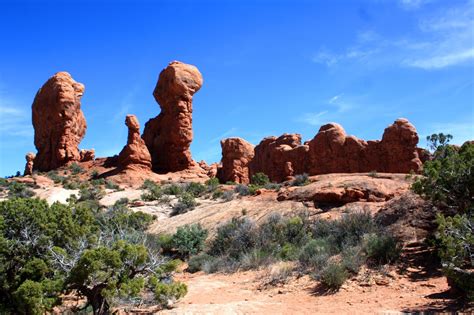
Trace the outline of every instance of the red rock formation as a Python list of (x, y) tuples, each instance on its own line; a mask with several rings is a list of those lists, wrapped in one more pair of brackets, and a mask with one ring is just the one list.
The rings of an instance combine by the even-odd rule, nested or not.
[(28, 175), (32, 175), (33, 173), (33, 165), (35, 157), (35, 154), (31, 152), (30, 152), (25, 155), (26, 162), (24, 173), (24, 176)]
[(260, 172), (267, 174), (272, 181), (279, 182), (290, 179), (295, 175), (305, 173), (312, 175), (335, 173), (345, 173), (368, 172), (373, 171), (395, 173), (408, 173), (412, 170), (418, 173), (421, 169), (422, 163), (418, 155), (418, 137), (415, 127), (405, 119), (397, 119), (393, 124), (386, 128), (381, 141), (365, 141), (352, 136), (348, 136), (342, 127), (334, 122), (322, 126), (319, 131), (313, 139), (301, 146), (301, 136), (297, 134), (284, 134), (278, 138), (274, 137), (265, 138), (255, 148), (255, 156), (250, 163), (250, 175)]
[(262, 140), (255, 148), (255, 156), (250, 164), (250, 174), (253, 175), (259, 172), (263, 172), (269, 177), (271, 181), (280, 182), (286, 180), (295, 175), (305, 173), (306, 171), (306, 161), (308, 149), (308, 146), (301, 144), (301, 135), (297, 134), (285, 134), (277, 138), (275, 137), (268, 137)]
[(95, 150), (93, 149), (83, 149), (81, 150), (80, 151), (80, 158), (81, 162), (85, 162), (94, 160), (95, 158)]
[(84, 85), (73, 80), (69, 73), (65, 72), (59, 72), (49, 79), (36, 94), (32, 107), (32, 119), (35, 132), (35, 145), (38, 151), (34, 163), (34, 169), (42, 171), (48, 171), (64, 165), (71, 161), (80, 161), (80, 155), (78, 147), (86, 132), (86, 122), (83, 114), (81, 110), (81, 105), (80, 101), (84, 91)]
[(254, 146), (243, 139), (239, 138), (229, 138), (221, 141), (222, 153), (222, 160), (221, 158), (222, 167), (218, 171), (217, 176), (222, 184), (231, 181), (238, 183), (247, 184), (250, 182), (250, 177), (248, 164), (254, 156)]
[(124, 169), (134, 169), (138, 168), (142, 169), (151, 170), (151, 157), (143, 139), (140, 136), (140, 126), (138, 120), (135, 115), (126, 115), (125, 123), (128, 128), (128, 134), (127, 145), (123, 148), (118, 157), (118, 167)]
[(177, 61), (173, 61), (160, 73), (158, 81), (153, 94), (161, 108), (161, 112), (157, 117), (150, 120), (146, 123), (143, 138), (151, 155), (152, 159), (153, 170), (160, 173), (172, 172), (186, 169), (194, 165), (189, 148), (193, 137), (192, 124), (192, 99), (194, 94), (199, 90), (202, 85), (203, 81), (201, 74), (195, 66), (182, 63)]

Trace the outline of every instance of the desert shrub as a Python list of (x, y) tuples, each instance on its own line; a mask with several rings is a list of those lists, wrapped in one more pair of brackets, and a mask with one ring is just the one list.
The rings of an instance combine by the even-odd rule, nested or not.
[(144, 183), (141, 188), (147, 190), (141, 195), (141, 199), (145, 201), (152, 201), (159, 200), (162, 198), (163, 194), (161, 187), (152, 181), (146, 179)]
[(234, 192), (229, 190), (230, 191), (225, 191), (222, 196), (222, 199), (227, 202), (228, 202), (234, 199)]
[(189, 261), (188, 262), (188, 266), (187, 271), (191, 273), (194, 273), (203, 270), (203, 266), (210, 261), (214, 260), (215, 258), (206, 253), (200, 253), (200, 254), (190, 257)]
[(178, 184), (172, 184), (164, 186), (162, 192), (167, 195), (173, 195), (178, 196), (184, 192), (182, 191), (184, 191), (182, 186)]
[(280, 251), (279, 256), (282, 260), (289, 261), (291, 261), (298, 260), (298, 259), (300, 248), (293, 244), (287, 243), (283, 245)]
[(212, 192), (216, 190), (218, 188), (219, 184), (219, 179), (215, 177), (213, 178), (211, 178), (205, 182), (206, 187), (207, 185), (207, 190), (208, 192)]
[(63, 188), (66, 189), (71, 190), (75, 190), (80, 188), (81, 183), (77, 181), (65, 181), (63, 184)]
[(94, 169), (91, 173), (91, 175), (90, 175), (92, 179), (97, 179), (99, 175), (99, 174), (98, 170)]
[(106, 182), (104, 178), (98, 178), (96, 179), (92, 179), (90, 182), (91, 185), (96, 187), (99, 186), (105, 185)]
[(181, 257), (185, 258), (196, 254), (204, 249), (204, 243), (208, 235), (208, 231), (202, 228), (200, 224), (194, 224), (192, 225), (186, 225), (178, 228), (172, 239), (173, 246), (181, 256)]
[(342, 264), (333, 262), (331, 262), (321, 271), (320, 279), (321, 283), (329, 289), (334, 290), (338, 290), (344, 283), (348, 279), (348, 274), (346, 270)]
[(303, 174), (299, 174), (295, 176), (295, 177), (291, 183), (292, 186), (304, 186), (310, 183), (308, 174), (304, 173)]
[(224, 196), (224, 192), (221, 190), (215, 190), (212, 194), (212, 199), (218, 199), (223, 197)]
[(365, 263), (366, 259), (365, 254), (361, 246), (348, 246), (343, 249), (341, 253), (343, 266), (350, 272), (356, 274), (357, 274), (361, 266)]
[(227, 185), (237, 185), (237, 183), (233, 181), (228, 181), (224, 184)]
[(366, 253), (368, 258), (372, 260), (378, 264), (384, 264), (389, 263), (397, 259), (400, 253), (400, 248), (398, 243), (395, 238), (389, 235), (372, 233), (365, 236), (364, 243), (364, 249)]
[(35, 195), (34, 191), (29, 188), (26, 184), (13, 181), (9, 183), (8, 188), (8, 197), (11, 198), (27, 198), (31, 197)]
[(180, 196), (177, 203), (173, 206), (172, 215), (176, 215), (185, 213), (193, 209), (194, 209), (197, 204), (197, 203), (194, 197), (191, 193), (185, 192), (180, 195)]
[(257, 172), (259, 173), (253, 174), (251, 180), (252, 184), (259, 186), (264, 186), (269, 183), (270, 183), (269, 177), (265, 174), (261, 172)]
[(281, 184), (275, 183), (268, 183), (264, 185), (264, 188), (269, 190), (273, 190), (277, 191), (280, 190), (281, 186)]
[(458, 214), (452, 217), (446, 217), (442, 215), (438, 215), (437, 220), (438, 226), (436, 236), (439, 242), (438, 249), (438, 253), (441, 259), (443, 270), (451, 286), (467, 296), (469, 300), (474, 300), (474, 215), (472, 214)]
[(164, 253), (169, 253), (173, 250), (174, 244), (173, 239), (173, 235), (169, 234), (159, 234), (157, 238), (157, 244), (159, 248), (161, 248)]
[(203, 193), (207, 191), (207, 190), (206, 186), (200, 183), (194, 182), (192, 182), (187, 185), (186, 186), (185, 191), (190, 194), (194, 196), (194, 197), (198, 197), (202, 195)]
[(376, 170), (372, 170), (374, 171), (370, 171), (368, 174), (369, 177), (376, 178), (378, 177), (378, 174)]
[(214, 256), (222, 256), (227, 255), (236, 259), (238, 259), (242, 254), (247, 252), (255, 246), (257, 237), (256, 234), (256, 226), (252, 221), (245, 219), (233, 218), (232, 220), (218, 228), (215, 238), (211, 241), (210, 246), (209, 253)]
[(116, 190), (120, 190), (120, 186), (112, 181), (110, 180), (106, 180), (105, 182), (105, 186), (107, 189)]
[(308, 268), (321, 269), (326, 265), (328, 260), (331, 255), (331, 244), (325, 239), (313, 239), (303, 246), (299, 255), (298, 259), (301, 265)]
[(425, 162), (423, 169), (423, 176), (420, 176), (413, 184), (412, 189), (426, 199), (430, 200), (436, 205), (442, 208), (448, 208), (460, 212), (465, 212), (473, 206), (473, 202), (474, 194), (473, 190), (474, 186), (474, 144), (466, 143), (458, 150), (450, 146), (446, 146), (441, 149), (437, 148), (437, 152), (444, 152), (438, 155), (434, 160)]
[(285, 283), (292, 274), (294, 268), (292, 264), (287, 262), (280, 262), (278, 263), (273, 265), (270, 270), (269, 272), (268, 279), (267, 283), (271, 285), (275, 285), (279, 283)]
[(168, 283), (158, 282), (153, 289), (155, 295), (155, 299), (160, 303), (167, 307), (168, 307), (168, 300), (172, 299), (173, 300), (177, 300), (181, 298), (187, 294), (187, 288), (186, 284), (179, 282)]
[(8, 183), (7, 179), (0, 177), (0, 185), (1, 187), (5, 187), (8, 186), (9, 183)]
[[(150, 222), (150, 216), (142, 213), (133, 213), (123, 205), (114, 206), (106, 211), (97, 212), (83, 204), (72, 202), (68, 205), (56, 203), (50, 206), (45, 201), (37, 199), (15, 199), (0, 202), (0, 308), (2, 312), (11, 313), (42, 314), (50, 311), (53, 306), (61, 303), (60, 297), (73, 291), (85, 297), (87, 301), (85, 307), (92, 306), (94, 314), (107, 314), (114, 299), (124, 296), (155, 296), (143, 293), (152, 290), (144, 285), (150, 277), (160, 274), (160, 278), (154, 280), (156, 285), (171, 277), (170, 272), (171, 265), (152, 248), (148, 246), (147, 237), (144, 233)], [(172, 298), (182, 296), (183, 289), (166, 292)], [(154, 301), (162, 304), (161, 297)]]
[(239, 268), (246, 270), (255, 269), (261, 267), (259, 266), (270, 264), (273, 260), (273, 259), (269, 252), (259, 248), (254, 248), (249, 251), (242, 254), (239, 260)]
[(69, 167), (70, 170), (73, 175), (76, 175), (81, 173), (84, 172), (84, 169), (78, 164), (74, 162), (75, 163), (72, 163)]
[(252, 184), (251, 183), (248, 187), (248, 191), (250, 195), (255, 195), (257, 194), (257, 190), (258, 190), (262, 187)]
[(266, 221), (259, 226), (258, 231), (258, 241), (260, 247), (270, 249), (272, 250), (279, 249), (286, 244), (302, 245), (308, 241), (308, 224), (303, 216), (296, 216), (289, 218), (285, 218), (275, 212), (269, 216)]
[(78, 201), (85, 201), (89, 200), (93, 201), (97, 201), (101, 199), (105, 196), (105, 192), (104, 191), (101, 187), (95, 186), (85, 188), (81, 188), (79, 192), (79, 197)]
[(57, 171), (53, 170), (51, 171), (50, 171), (46, 174), (48, 178), (50, 178), (56, 184), (62, 183), (66, 178), (64, 176), (60, 176)]
[(241, 196), (246, 196), (250, 194), (248, 186), (243, 184), (239, 184), (235, 186), (234, 191), (240, 195)]

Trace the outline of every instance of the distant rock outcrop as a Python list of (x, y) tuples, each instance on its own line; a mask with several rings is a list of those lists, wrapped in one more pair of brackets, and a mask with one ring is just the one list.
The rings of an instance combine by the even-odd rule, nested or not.
[(290, 179), (293, 175), (301, 174), (306, 172), (306, 162), (308, 147), (301, 144), (301, 135), (297, 134), (284, 134), (279, 137), (268, 137), (262, 140), (255, 148), (255, 156), (250, 163), (250, 174), (251, 176), (259, 172), (263, 172), (273, 181), (279, 182)]
[(202, 75), (196, 67), (176, 61), (173, 61), (160, 73), (158, 81), (153, 94), (161, 109), (161, 113), (155, 118), (151, 119), (146, 123), (143, 135), (144, 140), (152, 158), (152, 167), (154, 171), (161, 173), (180, 171), (191, 167), (196, 164), (192, 159), (189, 148), (193, 138), (192, 123), (192, 99), (194, 94), (201, 88), (203, 81)]
[(80, 151), (80, 158), (81, 162), (85, 162), (94, 160), (95, 158), (95, 150), (93, 149), (83, 149), (81, 150)]
[(33, 167), (35, 156), (35, 154), (31, 152), (30, 152), (25, 155), (26, 162), (24, 173), (24, 176), (33, 174)]
[(255, 155), (250, 164), (250, 176), (259, 172), (265, 173), (272, 181), (279, 182), (290, 179), (294, 175), (306, 173), (312, 175), (335, 173), (353, 173), (374, 171), (392, 173), (409, 173), (410, 171), (419, 172), (423, 165), (418, 155), (420, 151), (417, 147), (418, 137), (415, 127), (407, 120), (402, 118), (397, 120), (385, 130), (381, 141), (365, 141), (353, 136), (347, 135), (343, 128), (339, 124), (331, 123), (322, 126), (314, 138), (304, 144), (301, 144), (301, 136), (297, 134), (285, 134), (279, 137), (268, 137), (264, 139), (255, 148)]
[(34, 161), (34, 169), (42, 171), (48, 171), (64, 165), (72, 161), (80, 161), (80, 153), (78, 147), (86, 132), (86, 121), (81, 109), (81, 98), (84, 92), (84, 85), (73, 80), (70, 74), (66, 72), (58, 72), (45, 83), (36, 94), (32, 107), (32, 119), (35, 132), (35, 145), (38, 151)]
[(222, 166), (218, 169), (217, 176), (222, 184), (229, 181), (245, 184), (250, 183), (249, 162), (254, 158), (254, 146), (241, 138), (229, 138), (221, 141), (222, 153), (222, 158), (221, 162)]
[(128, 136), (127, 145), (123, 148), (118, 157), (118, 167), (122, 169), (133, 169), (138, 168), (147, 170), (151, 170), (151, 157), (143, 139), (140, 136), (140, 126), (138, 120), (135, 115), (126, 115), (125, 123), (128, 128)]

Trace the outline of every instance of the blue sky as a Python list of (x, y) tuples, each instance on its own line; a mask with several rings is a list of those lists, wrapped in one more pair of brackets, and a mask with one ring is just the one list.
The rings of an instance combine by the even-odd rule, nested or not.
[(298, 132), (306, 141), (316, 134), (321, 124), (333, 121), (342, 124), (348, 133), (364, 139), (380, 139), (385, 127), (400, 117), (406, 117), (416, 126), (421, 138), (434, 132), (452, 133), (455, 144), (474, 138), (474, 1), (421, 0), (231, 1), (0, 1), (0, 176), (6, 176), (24, 168), (24, 154), (29, 151), (35, 152), (31, 119), (31, 105), (37, 89), (57, 71), (66, 71), (87, 87), (81, 103), (89, 127), (80, 148), (95, 148), (97, 156), (110, 156), (119, 153), (126, 142), (127, 134), (124, 118), (129, 113), (138, 115), (142, 128), (146, 121), (160, 113), (152, 94), (159, 72), (173, 59), (196, 65), (204, 76), (204, 85), (194, 98), (194, 139), (191, 149), (195, 160), (218, 161), (221, 153), (219, 139), (238, 135), (256, 144), (265, 136)]

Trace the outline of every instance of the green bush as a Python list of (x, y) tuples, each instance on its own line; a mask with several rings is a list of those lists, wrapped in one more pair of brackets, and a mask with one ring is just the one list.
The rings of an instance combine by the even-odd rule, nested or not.
[(304, 186), (310, 183), (308, 174), (304, 173), (305, 174), (300, 174), (296, 175), (292, 182), (291, 183), (292, 186)]
[(261, 172), (260, 172), (253, 175), (252, 176), (251, 180), (252, 184), (259, 186), (264, 186), (269, 183), (270, 183), (269, 177), (265, 174)]
[(342, 263), (345, 268), (350, 272), (354, 274), (357, 274), (361, 266), (365, 263), (366, 259), (366, 256), (361, 246), (353, 246), (351, 247), (345, 247), (342, 251), (341, 253), (342, 257)]
[(116, 190), (120, 190), (120, 186), (112, 181), (110, 180), (106, 180), (105, 185), (105, 186), (107, 189)]
[(213, 178), (211, 178), (205, 182), (206, 186), (207, 186), (207, 190), (208, 192), (212, 192), (216, 190), (218, 188), (219, 184), (219, 179), (215, 177)]
[(62, 182), (66, 180), (66, 177), (60, 176), (57, 171), (53, 170), (51, 171), (50, 171), (46, 174), (55, 184), (64, 183)]
[(344, 283), (348, 279), (348, 274), (346, 270), (342, 264), (338, 263), (330, 262), (323, 270), (321, 274), (320, 279), (321, 283), (329, 289), (334, 290), (338, 290)]
[(151, 201), (160, 200), (163, 196), (163, 192), (160, 186), (155, 183), (154, 182), (149, 180), (145, 180), (145, 181), (141, 188), (147, 190), (141, 195), (141, 199), (145, 201)]
[(153, 289), (155, 295), (155, 299), (160, 303), (166, 307), (168, 307), (168, 300), (176, 300), (181, 298), (187, 294), (187, 288), (186, 284), (179, 282), (168, 283), (158, 282)]
[(185, 258), (196, 254), (204, 249), (204, 243), (208, 235), (208, 231), (202, 228), (200, 224), (194, 224), (192, 225), (186, 225), (178, 228), (175, 234), (173, 235), (172, 240), (173, 247), (177, 250), (181, 257)]
[(193, 209), (194, 209), (197, 204), (194, 197), (191, 193), (185, 192), (180, 195), (180, 196), (177, 203), (173, 206), (173, 209), (171, 214), (174, 215), (183, 214)]
[(221, 198), (224, 196), (224, 192), (221, 190), (215, 190), (212, 194), (212, 199), (215, 199), (213, 200)]
[(27, 198), (32, 197), (35, 195), (34, 191), (29, 188), (26, 184), (13, 181), (9, 183), (8, 188), (8, 197), (11, 198)]
[(213, 257), (206, 253), (200, 253), (200, 254), (190, 257), (189, 261), (188, 262), (188, 266), (187, 271), (191, 273), (194, 273), (203, 270), (203, 266), (207, 263), (215, 259)]
[(241, 219), (237, 218), (233, 218), (231, 221), (221, 226), (217, 229), (217, 233), (214, 239), (211, 241), (210, 246), (209, 253), (214, 256), (222, 256), (227, 255), (233, 258), (238, 259), (243, 254), (255, 247), (257, 238), (257, 230), (255, 224), (251, 221), (245, 218)]
[(393, 237), (389, 235), (380, 234), (378, 235), (373, 233), (366, 235), (364, 242), (364, 249), (366, 253), (368, 258), (372, 260), (378, 264), (384, 264), (392, 262), (396, 260), (399, 256), (400, 252), (400, 248), (398, 242)]
[(331, 255), (331, 244), (325, 239), (313, 239), (303, 246), (299, 255), (298, 259), (301, 265), (305, 267), (317, 269), (322, 269), (326, 265), (328, 260)]
[(222, 199), (227, 202), (228, 202), (234, 199), (234, 192), (230, 190), (229, 191), (225, 191), (222, 196)]
[(194, 196), (194, 197), (198, 197), (202, 195), (203, 193), (207, 191), (207, 188), (203, 184), (195, 182), (191, 182), (186, 186), (185, 191), (190, 194)]
[(184, 191), (182, 186), (177, 184), (172, 184), (164, 186), (163, 190), (163, 194), (168, 195), (173, 195), (178, 196), (184, 192), (182, 191)]
[(247, 185), (241, 184), (239, 184), (235, 186), (234, 191), (240, 195), (241, 196), (245, 196), (250, 195), (249, 189)]
[(82, 173), (83, 171), (84, 173), (84, 169), (78, 164), (74, 162), (75, 163), (72, 163), (69, 167), (69, 168), (74, 176), (75, 175)]

